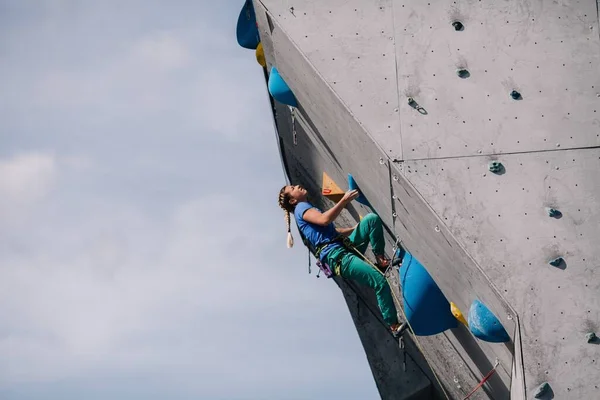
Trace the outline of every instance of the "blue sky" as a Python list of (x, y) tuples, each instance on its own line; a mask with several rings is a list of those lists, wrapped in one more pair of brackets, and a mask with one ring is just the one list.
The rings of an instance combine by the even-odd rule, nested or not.
[[(283, 214), (276, 205), (277, 192), (284, 182), (262, 72), (251, 51), (237, 47), (234, 27), (243, 2), (171, 1), (0, 1), (0, 398), (5, 399), (373, 399), (378, 397), (368, 364), (341, 294), (333, 282), (307, 275), (305, 250), (299, 245), (287, 250)], [(324, 332), (331, 340), (318, 340)]]

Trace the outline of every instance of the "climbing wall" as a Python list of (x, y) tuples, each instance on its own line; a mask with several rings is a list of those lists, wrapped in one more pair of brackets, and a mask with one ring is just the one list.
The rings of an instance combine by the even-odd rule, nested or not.
[[(501, 154), (600, 146), (600, 105), (597, 97), (600, 92), (600, 60), (597, 3), (593, 0), (557, 2), (539, 1), (499, 1), (488, 0), (461, 2), (394, 1), (394, 12), (398, 69), (398, 90), (402, 99), (401, 134), (404, 146), (402, 158), (406, 160), (474, 156), (481, 154)], [(422, 114), (407, 104), (406, 97), (411, 97), (424, 109)], [(466, 71), (466, 76), (460, 78), (459, 71)]]
[[(600, 309), (600, 280), (595, 272), (600, 263), (600, 251), (594, 240), (600, 233), (600, 180), (596, 174), (600, 167), (600, 37), (598, 33), (598, 4), (595, 0), (563, 2), (529, 1), (318, 1), (254, 0), (257, 21), (269, 69), (275, 65), (297, 100), (298, 108), (280, 112), (280, 129), (296, 180), (312, 176), (312, 186), (317, 186), (324, 169), (339, 181), (350, 172), (392, 234), (388, 239), (392, 244), (396, 238), (421, 261), (446, 297), (466, 314), (478, 300), (487, 308), (509, 335), (510, 343), (491, 343), (474, 334), (478, 319), (469, 317), (471, 332), (465, 325), (434, 336), (416, 338), (450, 398), (462, 398), (497, 364), (495, 374), (473, 398), (523, 398), (532, 398), (539, 385), (549, 382), (541, 398), (600, 398), (597, 341), (586, 341), (586, 334), (597, 332)], [(370, 362), (380, 389), (388, 378)], [(303, 137), (312, 144), (302, 150), (297, 138)], [(373, 338), (360, 334), (366, 349)]]
[[(600, 167), (600, 53), (597, 2), (591, 0), (572, 2), (525, 1), (521, 2), (449, 2), (440, 8), (440, 2), (400, 2), (394, 11), (398, 67), (398, 90), (402, 99), (400, 114), (404, 161), (395, 166), (425, 199), (439, 219), (473, 259), (518, 314), (521, 329), (526, 393), (531, 397), (538, 385), (547, 382), (557, 398), (600, 398), (596, 380), (600, 376), (598, 346), (588, 344), (585, 335), (598, 329), (600, 306), (600, 281), (594, 270), (600, 265), (600, 253), (594, 239), (600, 232), (600, 181), (595, 173)], [(489, 171), (490, 163), (496, 161), (503, 165), (496, 174)], [(556, 209), (559, 213), (551, 218), (548, 209)], [(548, 262), (561, 258), (555, 267)]]

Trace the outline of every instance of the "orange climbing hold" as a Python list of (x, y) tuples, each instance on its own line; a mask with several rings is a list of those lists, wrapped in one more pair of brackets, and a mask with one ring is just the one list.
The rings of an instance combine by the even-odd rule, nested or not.
[(345, 192), (323, 171), (322, 195), (331, 200), (337, 202), (342, 198)]

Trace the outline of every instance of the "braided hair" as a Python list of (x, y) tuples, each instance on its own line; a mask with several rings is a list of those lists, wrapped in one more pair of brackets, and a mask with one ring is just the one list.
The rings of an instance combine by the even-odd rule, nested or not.
[(293, 204), (290, 204), (290, 195), (284, 192), (287, 186), (283, 186), (279, 193), (278, 202), (279, 207), (282, 208), (285, 214), (284, 216), (286, 223), (288, 236), (287, 234), (287, 247), (292, 248), (294, 244), (293, 237), (291, 233), (291, 220), (290, 213), (294, 211), (295, 207)]

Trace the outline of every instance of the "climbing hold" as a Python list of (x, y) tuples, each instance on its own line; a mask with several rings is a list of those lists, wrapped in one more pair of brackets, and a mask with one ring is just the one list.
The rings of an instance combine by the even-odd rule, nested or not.
[(409, 97), (407, 98), (408, 104), (409, 106), (415, 109), (420, 113), (424, 115), (427, 115), (427, 111), (416, 102), (413, 97)]
[(471, 306), (468, 317), (468, 324), (473, 335), (482, 340), (495, 343), (510, 341), (510, 337), (498, 319), (483, 303), (476, 299)]
[(345, 192), (323, 171), (322, 188), (322, 195), (327, 198), (337, 203), (344, 196)]
[(562, 257), (558, 257), (554, 259), (549, 261), (549, 264), (556, 267), (560, 266), (563, 262), (564, 261)]
[(552, 208), (547, 207), (546, 210), (549, 217), (553, 218), (557, 218), (561, 216), (562, 214), (559, 210)]
[(459, 21), (454, 21), (452, 24), (452, 25), (456, 31), (463, 31), (464, 29), (464, 25)]
[(348, 184), (349, 190), (358, 190), (359, 192), (359, 196), (355, 200), (364, 205), (372, 208), (369, 202), (365, 196), (362, 193), (359, 187), (351, 174), (348, 174)]
[(522, 96), (518, 91), (514, 90), (510, 93), (510, 96), (515, 100), (522, 100)]
[(597, 341), (597, 334), (596, 336), (595, 332), (589, 332), (591, 333), (587, 333), (586, 336), (587, 343), (592, 343)]
[(254, 8), (251, 0), (246, 0), (238, 18), (236, 32), (237, 41), (240, 46), (249, 49), (256, 49), (260, 41)]
[(282, 103), (290, 106), (297, 107), (297, 101), (291, 90), (287, 84), (283, 79), (279, 73), (276, 67), (272, 67), (271, 72), (269, 76), (268, 87), (269, 91), (273, 97), (278, 101)]
[(468, 327), (468, 323), (461, 311), (452, 301), (450, 304), (451, 310), (451, 312), (456, 319), (463, 324)]
[(458, 69), (456, 72), (459, 77), (463, 79), (470, 77), (470, 73), (468, 70), (464, 69)]
[(402, 287), (402, 292), (405, 314), (415, 334), (421, 336), (433, 335), (458, 326), (458, 322), (453, 315), (450, 308), (450, 304), (441, 291), (435, 282), (421, 263), (408, 252), (405, 252), (400, 270), (400, 283)]
[(503, 169), (503, 164), (497, 161), (492, 161), (488, 164), (488, 168), (490, 172), (495, 173), (500, 173)]
[(263, 47), (262, 42), (260, 43), (259, 43), (256, 49), (256, 57), (257, 61), (263, 68), (266, 67), (266, 61)]
[(534, 397), (536, 398), (540, 398), (548, 393), (550, 386), (548, 383), (549, 382), (545, 382), (538, 386), (538, 387), (534, 393)]

